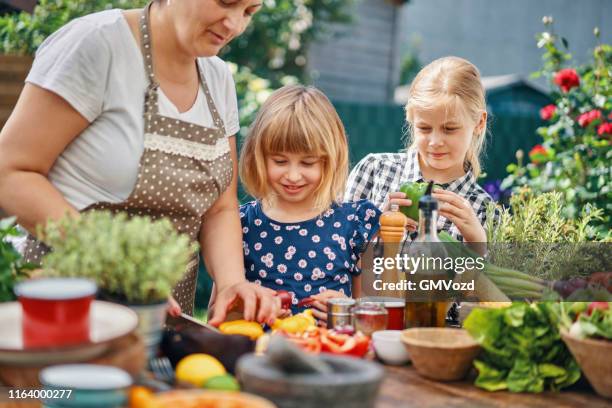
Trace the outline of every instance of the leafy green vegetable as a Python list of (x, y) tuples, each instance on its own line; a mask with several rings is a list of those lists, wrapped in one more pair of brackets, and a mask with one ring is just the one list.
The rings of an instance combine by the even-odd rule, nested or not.
[(478, 386), (489, 391), (507, 390), (514, 392), (541, 392), (545, 390), (558, 390), (576, 382), (580, 376), (580, 369), (561, 339), (558, 328), (560, 315), (558, 303), (530, 303), (515, 302), (510, 307), (495, 309), (486, 308), (474, 309), (464, 322), (464, 328), (483, 346), (484, 352), (474, 364), (480, 373), (474, 383)]
[[(590, 304), (586, 302), (562, 302), (560, 312), (560, 326), (574, 336), (581, 338), (587, 337), (591, 338), (612, 340), (612, 302), (608, 302), (607, 309), (605, 302), (591, 302)], [(597, 304), (601, 305), (600, 308), (592, 307)]]
[(0, 220), (0, 302), (11, 301), (15, 299), (13, 288), (16, 283), (27, 277), (26, 270), (33, 269), (31, 265), (24, 264), (21, 259), (21, 255), (16, 251), (12, 244), (6, 239), (11, 236), (19, 236), (20, 234), (15, 225), (16, 217), (12, 217)]

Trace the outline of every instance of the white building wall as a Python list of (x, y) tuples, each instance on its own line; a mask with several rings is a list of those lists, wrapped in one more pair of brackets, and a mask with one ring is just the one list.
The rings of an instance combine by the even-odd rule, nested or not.
[(612, 0), (413, 0), (401, 9), (401, 46), (405, 47), (416, 34), (421, 38), (420, 59), (425, 63), (446, 55), (462, 56), (476, 64), (484, 76), (511, 74), (528, 75), (541, 67), (542, 50), (537, 48), (535, 36), (545, 29), (541, 18), (546, 15), (554, 16), (554, 31), (568, 39), (570, 50), (578, 62), (587, 61), (596, 43), (592, 30), (596, 25), (600, 28), (602, 42), (612, 43)]
[(315, 78), (314, 83), (333, 99), (363, 102), (390, 102), (393, 98), (393, 89), (398, 79), (398, 67), (402, 54), (415, 36), (420, 38), (419, 58), (423, 64), (446, 55), (462, 56), (476, 64), (484, 76), (515, 74), (527, 76), (541, 67), (541, 50), (536, 47), (535, 35), (545, 29), (541, 19), (545, 15), (552, 15), (555, 20), (555, 31), (568, 39), (571, 51), (578, 62), (585, 62), (596, 43), (592, 32), (595, 25), (601, 29), (601, 42), (612, 43), (612, 0), (412, 0), (406, 5), (398, 7), (385, 0), (356, 0), (354, 24), (335, 28), (338, 38), (313, 45), (309, 53), (308, 68)]

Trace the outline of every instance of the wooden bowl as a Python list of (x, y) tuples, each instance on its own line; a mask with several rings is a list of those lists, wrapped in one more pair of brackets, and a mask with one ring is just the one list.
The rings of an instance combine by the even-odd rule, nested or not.
[(246, 408), (276, 408), (276, 406), (269, 401), (260, 397), (250, 394), (239, 392), (209, 391), (203, 390), (177, 390), (160, 394), (156, 396), (150, 405), (150, 408)]
[(579, 339), (570, 335), (566, 331), (561, 331), (561, 335), (563, 340), (566, 344), (590, 383), (598, 394), (607, 398), (612, 398), (612, 376), (610, 370), (612, 366), (612, 341), (591, 339)]
[(480, 345), (468, 334), (467, 330), (450, 328), (413, 328), (402, 331), (401, 339), (407, 349), (416, 370), (421, 376), (440, 381), (455, 381), (463, 378), (468, 374), (474, 359), (480, 351)]

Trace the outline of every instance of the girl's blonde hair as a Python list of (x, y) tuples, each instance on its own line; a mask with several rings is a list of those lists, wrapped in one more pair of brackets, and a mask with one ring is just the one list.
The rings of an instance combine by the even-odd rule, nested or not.
[(276, 90), (261, 107), (245, 141), (240, 155), (239, 170), (241, 180), (247, 192), (255, 198), (269, 201), (275, 199), (267, 180), (266, 157), (276, 153), (295, 153), (312, 155), (322, 159), (322, 178), (315, 191), (315, 207), (322, 212), (341, 199), (348, 174), (348, 146), (344, 127), (335, 109), (327, 97), (316, 88), (299, 85), (289, 85)]
[[(408, 101), (405, 108), (408, 125), (412, 128), (414, 113), (415, 109), (429, 110), (442, 104), (452, 109), (461, 109), (473, 120), (478, 123), (486, 110), (485, 93), (479, 71), (473, 64), (466, 60), (458, 57), (449, 56), (435, 60), (426, 66), (417, 74), (410, 87)], [(481, 167), (479, 158), (484, 146), (487, 127), (485, 123), (482, 131), (474, 134), (465, 158), (464, 167), (471, 167), (474, 176), (478, 177), (481, 171)], [(414, 144), (414, 137), (411, 137), (411, 144)]]

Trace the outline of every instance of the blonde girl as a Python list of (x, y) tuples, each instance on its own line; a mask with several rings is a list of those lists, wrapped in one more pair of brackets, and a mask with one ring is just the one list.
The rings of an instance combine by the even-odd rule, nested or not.
[(276, 290), (282, 289), (291, 292), (294, 312), (302, 310), (300, 300), (314, 301), (315, 315), (324, 320), (324, 301), (332, 297), (358, 295), (360, 270), (357, 264), (365, 243), (377, 230), (380, 211), (368, 200), (340, 203), (348, 172), (348, 147), (344, 128), (334, 108), (326, 96), (315, 88), (297, 85), (284, 87), (273, 93), (261, 108), (242, 149), (240, 163), (240, 177), (246, 189), (256, 200), (241, 206), (240, 213), (242, 223), (245, 267), (248, 280)]
[[(394, 202), (402, 206), (412, 204), (398, 188), (407, 181), (434, 181), (443, 187), (434, 191), (434, 195), (440, 202), (438, 229), (448, 231), (457, 238), (469, 242), (486, 242), (486, 234), (484, 228), (487, 205), (492, 199), (476, 182), (481, 170), (479, 158), (485, 141), (487, 116), (484, 90), (478, 69), (467, 60), (456, 57), (444, 57), (432, 62), (421, 70), (412, 82), (406, 107), (406, 117), (410, 130), (410, 141), (407, 150), (399, 153), (370, 154), (360, 161), (350, 174), (345, 200), (370, 199), (382, 210)], [(417, 224), (414, 220), (409, 220), (409, 228), (414, 230)]]

